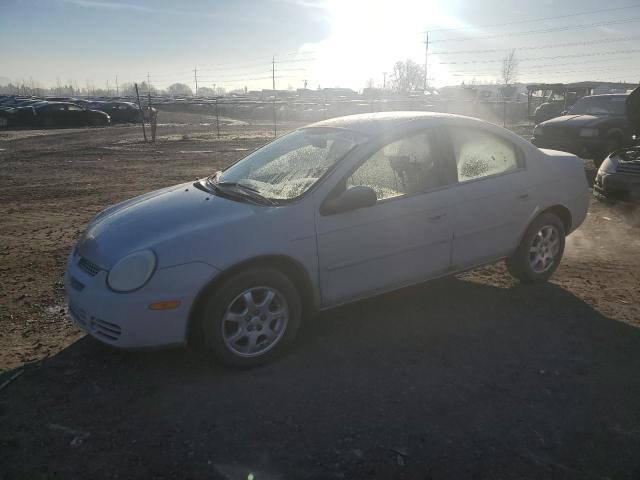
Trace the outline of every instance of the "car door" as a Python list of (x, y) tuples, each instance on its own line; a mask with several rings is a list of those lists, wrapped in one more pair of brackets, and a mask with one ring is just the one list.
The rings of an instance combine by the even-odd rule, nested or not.
[(329, 305), (414, 283), (440, 275), (449, 270), (452, 235), (448, 206), (451, 200), (451, 185), (456, 180), (441, 169), (441, 157), (434, 129), (420, 132), (415, 132), (382, 145), (338, 182), (337, 191), (360, 185), (372, 188), (376, 193), (377, 201), (374, 206), (328, 215), (317, 212), (316, 222), (320, 285), (323, 305)]
[(66, 108), (64, 104), (57, 103), (53, 103), (46, 106), (41, 109), (42, 113), (42, 121), (45, 126), (53, 126), (57, 127), (66, 125)]
[(449, 158), (453, 158), (458, 175), (456, 202), (452, 207), (453, 236), (452, 269), (459, 270), (491, 261), (505, 256), (513, 252), (535, 208), (535, 204), (526, 168), (524, 155), (518, 147), (502, 136), (482, 128), (463, 128), (449, 129), (447, 136), (450, 140)]
[(89, 124), (88, 112), (81, 107), (77, 105), (73, 104), (66, 104), (66, 124), (74, 126), (83, 126)]

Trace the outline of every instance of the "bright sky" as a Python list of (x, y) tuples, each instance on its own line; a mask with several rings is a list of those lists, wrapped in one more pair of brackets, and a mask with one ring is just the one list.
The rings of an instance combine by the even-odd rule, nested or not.
[(152, 85), (163, 88), (176, 81), (194, 86), (194, 68), (197, 64), (199, 86), (256, 89), (271, 88), (271, 56), (276, 55), (276, 88), (301, 88), (306, 78), (309, 88), (342, 86), (360, 90), (371, 77), (376, 85), (383, 86), (383, 72), (391, 72), (394, 61), (410, 58), (422, 64), (425, 58), (424, 31), (430, 30), (429, 73), (431, 85), (440, 86), (472, 81), (495, 81), (500, 77), (501, 59), (513, 48), (519, 60), (519, 81), (572, 81), (583, 80), (638, 81), (640, 77), (640, 0), (521, 0), (513, 3), (502, 0), (235, 0), (231, 1), (203, 0), (0, 0), (0, 83), (32, 79), (45, 87), (74, 80), (80, 87), (91, 84), (104, 89), (108, 80), (112, 88), (117, 74), (119, 82), (144, 81), (149, 71)]

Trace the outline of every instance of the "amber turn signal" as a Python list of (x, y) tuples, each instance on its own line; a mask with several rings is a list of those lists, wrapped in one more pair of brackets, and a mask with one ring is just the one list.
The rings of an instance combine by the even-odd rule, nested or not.
[(172, 301), (167, 301), (152, 303), (147, 307), (151, 310), (165, 310), (177, 308), (181, 303), (179, 300), (174, 300)]

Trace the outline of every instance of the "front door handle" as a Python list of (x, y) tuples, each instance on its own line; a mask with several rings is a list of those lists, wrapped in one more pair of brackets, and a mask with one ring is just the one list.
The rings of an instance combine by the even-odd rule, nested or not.
[(515, 198), (522, 200), (529, 198), (529, 194), (528, 193), (524, 193), (519, 195)]
[(428, 217), (429, 222), (430, 221), (437, 221), (441, 220), (446, 217), (446, 213), (442, 213), (440, 214), (435, 215)]

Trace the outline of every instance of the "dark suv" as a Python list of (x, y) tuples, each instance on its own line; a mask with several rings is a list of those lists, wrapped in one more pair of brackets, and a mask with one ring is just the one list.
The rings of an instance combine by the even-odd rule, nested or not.
[(541, 148), (547, 148), (570, 152), (585, 158), (593, 158), (597, 166), (601, 165), (603, 159), (612, 151), (629, 146), (633, 143), (631, 123), (626, 115), (626, 104), (627, 94), (608, 94), (583, 97), (575, 103), (565, 115), (540, 123), (535, 127), (532, 143)]

